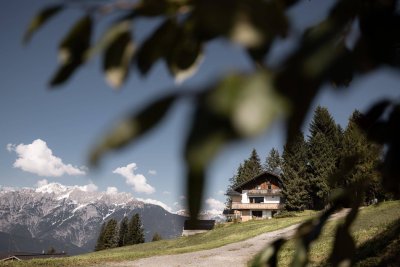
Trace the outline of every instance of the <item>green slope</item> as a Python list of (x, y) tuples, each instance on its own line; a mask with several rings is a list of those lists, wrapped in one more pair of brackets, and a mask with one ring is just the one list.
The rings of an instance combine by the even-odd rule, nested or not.
[[(172, 240), (164, 240), (102, 251), (66, 258), (58, 259), (35, 260), (15, 263), (12, 263), (12, 266), (86, 266), (94, 264), (104, 264), (107, 262), (131, 260), (158, 255), (175, 254), (195, 251), (209, 249), (244, 240), (258, 235), (262, 233), (279, 229), (304, 221), (314, 216), (317, 212), (306, 211), (301, 213), (297, 213), (295, 217), (264, 220), (259, 220), (242, 223), (223, 225), (219, 225), (213, 230), (206, 233), (188, 237), (182, 237)], [(5, 264), (0, 264), (0, 266), (9, 266)]]
[[(400, 227), (399, 223), (400, 217), (400, 201), (388, 201), (377, 205), (366, 207), (360, 210), (359, 214), (352, 227), (352, 234), (355, 239), (357, 247), (359, 248), (356, 258), (356, 266), (400, 266), (398, 252), (400, 241)], [(321, 237), (311, 245), (310, 260), (310, 266), (327, 266), (327, 258), (330, 254), (332, 248), (331, 244), (335, 234), (335, 230), (340, 220), (329, 222), (324, 228)], [(295, 243), (291, 241), (284, 245), (279, 256), (279, 266), (289, 266), (295, 247)], [(392, 264), (395, 260), (397, 255), (397, 264)]]
[[(315, 212), (306, 211), (294, 217), (257, 221), (251, 221), (244, 223), (222, 225), (207, 233), (189, 237), (183, 237), (172, 240), (164, 240), (92, 253), (61, 259), (27, 261), (12, 264), (0, 263), (0, 266), (86, 266), (96, 264), (100, 265), (112, 262), (130, 260), (159, 255), (183, 253), (213, 248), (247, 239), (268, 231), (280, 229), (308, 219), (315, 216)], [(398, 222), (400, 218), (400, 201), (389, 201), (376, 206), (363, 208), (354, 224), (352, 229), (358, 245), (361, 249), (356, 262), (361, 266), (376, 266), (376, 262), (390, 263), (393, 259), (393, 251), (397, 251), (400, 242), (399, 233), (400, 226)], [(331, 248), (330, 244), (333, 238), (335, 229), (338, 221), (333, 221), (328, 223), (323, 232), (322, 238), (312, 245), (311, 258), (311, 266), (325, 265), (326, 258)], [(289, 242), (280, 254), (280, 266), (287, 266), (290, 262), (290, 258), (294, 250), (294, 242)]]

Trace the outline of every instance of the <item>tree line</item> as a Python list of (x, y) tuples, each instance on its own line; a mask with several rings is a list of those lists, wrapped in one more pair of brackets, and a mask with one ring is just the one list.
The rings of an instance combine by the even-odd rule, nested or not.
[[(145, 242), (144, 234), (144, 230), (139, 214), (135, 213), (129, 220), (126, 216), (121, 220), (119, 225), (116, 219), (111, 219), (103, 223), (96, 243), (95, 250), (96, 251), (112, 248), (120, 247), (128, 245), (140, 244)], [(162, 239), (161, 235), (155, 233), (153, 237), (152, 241), (157, 241)]]
[[(271, 149), (263, 165), (255, 148), (252, 152), (250, 157), (240, 164), (235, 175), (230, 180), (229, 190), (265, 171), (280, 175), (283, 183), (282, 193), (286, 210), (295, 211), (310, 209), (320, 210), (327, 206), (335, 193), (347, 187), (355, 187), (355, 194), (362, 194), (363, 203), (366, 204), (385, 199), (391, 197), (381, 187), (378, 170), (382, 162), (383, 152), (383, 146), (372, 143), (358, 127), (357, 123), (362, 113), (356, 110), (352, 114), (345, 129), (335, 122), (327, 108), (318, 106), (315, 111), (311, 122), (308, 128), (309, 132), (307, 137), (300, 131), (293, 140), (284, 146), (282, 156), (276, 148)], [(350, 164), (354, 169), (349, 173), (343, 170), (348, 170)], [(226, 204), (230, 205), (229, 197)]]

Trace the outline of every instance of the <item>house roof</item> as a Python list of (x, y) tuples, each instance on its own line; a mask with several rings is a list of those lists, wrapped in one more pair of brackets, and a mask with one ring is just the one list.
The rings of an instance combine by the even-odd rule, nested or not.
[(223, 215), (230, 215), (234, 214), (234, 210), (230, 209), (224, 209), (223, 211)]
[(235, 195), (239, 196), (242, 195), (238, 192), (234, 190), (231, 189), (227, 191), (226, 195), (230, 196), (234, 196)]
[(278, 181), (279, 185), (281, 186), (283, 183), (279, 175), (276, 174), (271, 172), (265, 171), (261, 173), (246, 181), (238, 185), (233, 188), (233, 191), (237, 192), (237, 189), (239, 189), (245, 185), (263, 176), (267, 176), (266, 175), (275, 177)]
[(196, 220), (194, 221), (190, 220), (186, 220), (184, 223), (184, 230), (211, 230), (213, 229), (215, 224), (215, 220)]

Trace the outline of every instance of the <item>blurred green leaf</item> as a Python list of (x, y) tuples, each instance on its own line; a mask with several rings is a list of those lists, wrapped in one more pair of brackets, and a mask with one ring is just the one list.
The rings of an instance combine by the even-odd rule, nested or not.
[(85, 56), (84, 56), (90, 45), (90, 41), (92, 29), (92, 20), (90, 16), (86, 16), (81, 19), (75, 23), (75, 24), (70, 30), (62, 41), (59, 47), (59, 56), (61, 63), (61, 65), (59, 69), (53, 77), (50, 82), (50, 86), (54, 86), (59, 85), (67, 81), (74, 72), (84, 61)]
[(88, 60), (95, 56), (98, 52), (99, 53), (108, 47), (114, 42), (117, 37), (124, 33), (128, 31), (130, 31), (131, 24), (130, 20), (123, 20), (116, 23), (115, 23), (109, 27), (101, 37), (87, 52), (84, 59)]
[(149, 71), (154, 63), (158, 60), (166, 56), (173, 47), (177, 35), (179, 30), (176, 21), (173, 19), (167, 19), (142, 45), (137, 53), (137, 65), (140, 71), (144, 76)]
[(194, 31), (200, 40), (209, 40), (221, 36), (228, 36), (233, 26), (235, 16), (238, 5), (239, 0), (220, 0), (216, 1), (212, 0), (203, 0), (199, 1), (195, 1), (195, 7), (189, 19), (193, 23), (194, 27)]
[(177, 37), (171, 51), (166, 55), (166, 60), (170, 71), (175, 77), (176, 81), (180, 82), (186, 79), (195, 73), (201, 61), (202, 57), (202, 45), (198, 39), (190, 32), (181, 29), (177, 35)]
[(333, 248), (330, 261), (333, 266), (341, 266), (345, 267), (352, 266), (352, 258), (355, 252), (355, 243), (353, 239), (349, 233), (349, 229), (342, 225), (340, 225), (337, 229)]
[(283, 7), (276, 1), (252, 0), (247, 1), (239, 1), (232, 28), (229, 35), (232, 40), (237, 42), (248, 48), (267, 51), (266, 47), (268, 47), (276, 36), (284, 37), (287, 34), (289, 26)]
[(23, 43), (28, 43), (35, 32), (49, 20), (62, 10), (64, 6), (62, 5), (53, 5), (55, 6), (48, 7), (40, 11), (30, 22), (27, 30), (24, 35), (23, 39)]
[(134, 45), (132, 41), (131, 35), (129, 31), (125, 31), (120, 33), (110, 44), (107, 48), (104, 54), (104, 59), (103, 68), (105, 72), (106, 78), (108, 82), (111, 86), (115, 88), (119, 88), (125, 81), (129, 72), (130, 63), (134, 52)]
[(206, 177), (205, 175), (207, 166), (213, 159), (225, 143), (235, 138), (234, 132), (231, 127), (228, 119), (215, 113), (211, 110), (206, 100), (206, 97), (202, 97), (197, 105), (190, 132), (185, 147), (185, 157), (187, 169), (187, 179), (186, 183), (187, 190), (189, 211), (192, 221), (196, 220), (201, 208), (203, 193)]
[(74, 24), (70, 30), (61, 42), (59, 48), (59, 58), (62, 64), (65, 64), (72, 61), (76, 61), (83, 62), (85, 53), (89, 49), (92, 30), (92, 20), (90, 16), (85, 16)]
[(137, 5), (134, 11), (137, 15), (144, 16), (158, 16), (166, 13), (168, 6), (168, 0), (141, 0)]
[(120, 149), (133, 142), (156, 126), (157, 124), (161, 122), (177, 98), (178, 94), (172, 94), (153, 102), (138, 112), (134, 112), (133, 114), (122, 121), (105, 136), (101, 142), (96, 145), (90, 154), (90, 165), (97, 165), (100, 159), (106, 153), (110, 151)]
[(73, 73), (79, 66), (81, 63), (77, 61), (73, 61), (62, 65), (59, 68), (54, 75), (49, 83), (50, 87), (55, 87), (53, 86), (59, 85), (63, 83), (69, 79), (69, 78)]
[(267, 246), (262, 252), (258, 253), (254, 259), (252, 261), (250, 265), (252, 267), (274, 267), (278, 266), (278, 253), (281, 247), (285, 244), (286, 240), (282, 238), (278, 238), (280, 239), (275, 240), (272, 244)]
[(191, 130), (186, 144), (185, 153), (185, 157), (188, 169), (187, 174), (188, 179), (187, 184), (188, 203), (191, 216), (195, 219), (201, 207), (202, 193), (206, 178), (205, 174), (207, 166), (226, 143), (233, 141), (239, 138), (244, 138), (253, 137), (262, 133), (274, 120), (278, 115), (287, 113), (287, 108), (285, 100), (276, 93), (271, 86), (270, 75), (261, 72), (251, 75), (231, 75), (205, 90), (198, 100)]
[(229, 118), (236, 132), (243, 137), (252, 137), (262, 133), (279, 115), (287, 115), (290, 111), (290, 106), (284, 97), (277, 93), (273, 84), (273, 79), (271, 75), (265, 72), (260, 72), (252, 75), (232, 75), (225, 78), (214, 90), (213, 94), (210, 94), (210, 104), (215, 111)]
[(291, 264), (290, 266), (295, 267), (302, 267), (307, 265), (308, 261), (308, 254), (310, 247), (311, 243), (319, 237), (321, 233), (323, 227), (326, 223), (330, 216), (334, 213), (337, 208), (336, 206), (333, 206), (321, 214), (318, 218), (308, 221), (300, 225), (296, 233), (295, 237), (297, 240), (296, 250)]

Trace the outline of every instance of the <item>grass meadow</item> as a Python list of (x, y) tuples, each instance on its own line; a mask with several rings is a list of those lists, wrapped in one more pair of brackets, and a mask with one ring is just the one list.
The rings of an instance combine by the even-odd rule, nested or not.
[[(209, 249), (244, 240), (258, 235), (262, 233), (279, 229), (310, 219), (318, 213), (311, 211), (304, 211), (285, 218), (275, 218), (268, 220), (257, 220), (241, 223), (221, 224), (211, 231), (193, 236), (176, 238), (172, 240), (164, 240), (112, 249), (70, 257), (62, 258), (0, 263), (0, 266), (78, 266), (105, 265), (109, 262), (117, 262), (159, 255), (174, 254), (190, 252)], [(361, 209), (357, 218), (352, 227), (352, 233), (360, 250), (356, 257), (356, 265), (361, 266), (390, 266), (391, 262), (396, 261), (397, 252), (400, 251), (400, 240), (399, 236), (400, 224), (400, 201), (390, 201)], [(312, 244), (310, 255), (310, 266), (322, 266), (327, 265), (327, 258), (331, 250), (331, 245), (337, 225), (344, 219), (331, 221), (324, 227), (321, 237)], [(289, 241), (283, 248), (279, 255), (279, 266), (288, 266), (295, 249), (295, 241)]]

